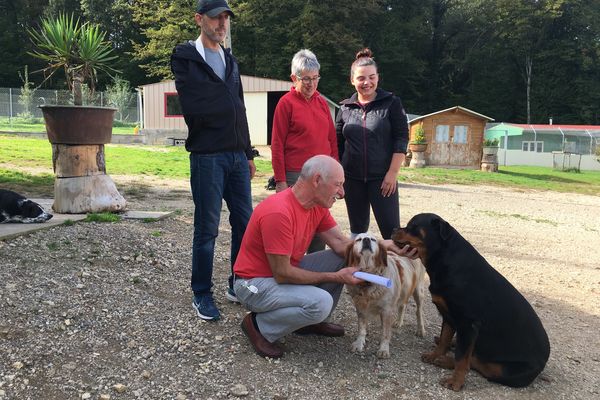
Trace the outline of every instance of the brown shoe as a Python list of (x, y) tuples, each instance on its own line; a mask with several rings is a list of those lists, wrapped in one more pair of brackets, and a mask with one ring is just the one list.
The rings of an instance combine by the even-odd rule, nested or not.
[(345, 331), (341, 325), (330, 323), (324, 322), (320, 323), (306, 326), (295, 331), (296, 334), (303, 335), (313, 334), (331, 337), (339, 337), (344, 335)]
[(254, 313), (248, 313), (244, 318), (241, 324), (242, 331), (244, 332), (249, 339), (251, 344), (258, 355), (262, 356), (262, 357), (279, 358), (283, 355), (283, 352), (276, 344), (268, 342), (262, 335), (259, 330), (255, 326), (252, 317)]

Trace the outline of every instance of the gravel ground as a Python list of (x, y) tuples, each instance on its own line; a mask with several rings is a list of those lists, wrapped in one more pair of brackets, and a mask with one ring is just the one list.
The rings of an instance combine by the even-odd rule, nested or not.
[[(393, 335), (390, 360), (376, 358), (379, 326), (373, 321), (364, 355), (349, 352), (356, 333), (355, 312), (347, 294), (343, 295), (334, 319), (346, 327), (346, 336), (339, 338), (289, 336), (282, 342), (287, 354), (277, 361), (257, 357), (238, 326), (246, 310), (225, 300), (228, 254), (228, 225), (222, 224), (216, 255), (215, 294), (224, 318), (216, 324), (199, 320), (191, 306), (189, 285), (192, 226), (192, 203), (186, 181), (132, 181), (113, 176), (134, 210), (180, 210), (172, 217), (157, 222), (74, 223), (0, 242), (0, 399), (340, 399), (596, 399), (600, 397), (600, 319), (600, 197), (467, 186), (400, 185), (402, 225), (417, 212), (436, 212), (455, 226), (534, 306), (547, 330), (553, 350), (545, 370), (530, 387), (515, 390), (492, 383), (471, 371), (462, 392), (454, 393), (437, 384), (448, 372), (420, 362), (420, 354), (433, 346), (433, 336), (439, 334), (440, 318), (429, 300), (425, 306), (426, 338), (415, 337), (416, 326), (412, 302), (407, 310), (405, 325)], [(343, 202), (338, 202), (332, 210), (344, 231), (348, 231)], [(262, 178), (253, 189), (256, 203), (267, 195)]]

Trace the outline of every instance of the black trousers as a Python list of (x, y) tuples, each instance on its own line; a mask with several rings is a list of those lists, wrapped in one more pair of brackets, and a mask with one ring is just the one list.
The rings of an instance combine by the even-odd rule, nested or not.
[(345, 196), (345, 201), (349, 219), (351, 232), (355, 234), (368, 231), (370, 222), (370, 209), (372, 208), (376, 221), (383, 239), (390, 239), (393, 229), (400, 226), (400, 216), (398, 190), (392, 195), (388, 197), (384, 197), (381, 193), (381, 187), (383, 179), (371, 180), (365, 182), (362, 180), (346, 179), (344, 184)]

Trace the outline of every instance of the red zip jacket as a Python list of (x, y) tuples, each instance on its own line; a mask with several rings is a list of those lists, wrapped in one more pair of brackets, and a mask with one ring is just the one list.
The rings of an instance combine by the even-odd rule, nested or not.
[(326, 100), (316, 91), (308, 101), (294, 87), (280, 99), (276, 107), (273, 122), (271, 145), (272, 163), (276, 182), (286, 182), (285, 171), (299, 172), (305, 161), (315, 155), (328, 155), (338, 160), (338, 153), (336, 132)]

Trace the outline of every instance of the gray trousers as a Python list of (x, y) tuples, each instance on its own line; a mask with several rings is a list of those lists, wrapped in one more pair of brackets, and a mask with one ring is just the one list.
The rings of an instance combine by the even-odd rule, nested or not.
[[(327, 283), (316, 285), (279, 284), (272, 278), (235, 279), (234, 290), (239, 301), (249, 310), (256, 313), (256, 319), (258, 327), (263, 336), (271, 343), (305, 326), (322, 322), (330, 316), (337, 304), (343, 288), (343, 284)], [(307, 270), (319, 272), (334, 272), (345, 266), (345, 261), (330, 249), (306, 255), (300, 262), (300, 268)]]

